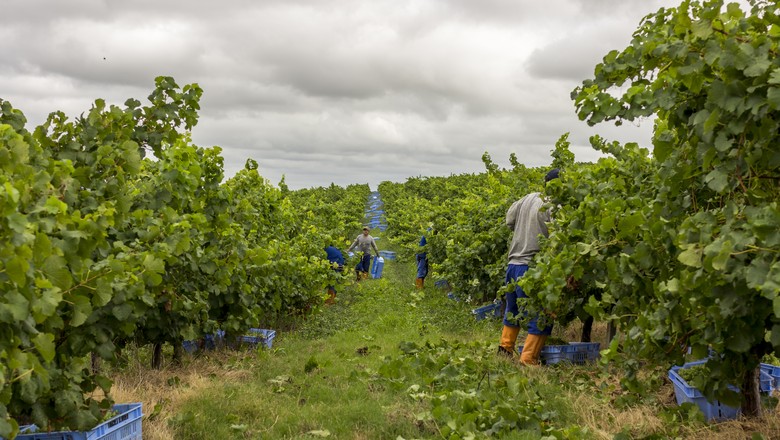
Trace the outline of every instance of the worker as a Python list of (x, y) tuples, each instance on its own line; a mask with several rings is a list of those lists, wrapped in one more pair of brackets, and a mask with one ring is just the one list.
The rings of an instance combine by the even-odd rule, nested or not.
[(370, 253), (372, 248), (377, 258), (379, 256), (379, 252), (373, 237), (369, 234), (370, 230), (368, 226), (363, 226), (362, 233), (358, 236), (347, 250), (347, 254), (353, 249), (357, 247), (362, 254), (360, 262), (356, 265), (357, 280), (367, 279), (370, 269), (371, 257)]
[(425, 247), (427, 243), (425, 235), (422, 235), (418, 245), (422, 251), (416, 254), (417, 267), (416, 288), (419, 289), (424, 289), (424, 280), (428, 273), (428, 263), (427, 252)]
[[(539, 235), (548, 236), (547, 224), (551, 219), (549, 211), (543, 210), (544, 201), (538, 191), (527, 195), (513, 203), (506, 215), (506, 225), (514, 231), (508, 254), (508, 266), (506, 274), (506, 284), (514, 283), (525, 274), (528, 269), (528, 265), (539, 250)], [(519, 285), (514, 290), (506, 294), (506, 305), (502, 333), (498, 350), (501, 355), (514, 356), (519, 329), (516, 318), (519, 314), (517, 298), (528, 298), (526, 294)], [(542, 328), (538, 327), (538, 315), (529, 320), (527, 335), (520, 358), (520, 362), (525, 365), (535, 365), (539, 363), (540, 354), (546, 340), (552, 331), (552, 325)], [(548, 172), (544, 178), (545, 184), (559, 175), (559, 168)]]
[[(330, 263), (333, 270), (340, 273), (343, 272), (344, 260), (342, 252), (334, 246), (330, 245), (324, 248), (327, 258)], [(334, 286), (328, 284), (327, 289), (328, 293), (328, 297), (324, 303), (330, 305), (335, 303), (336, 291)]]

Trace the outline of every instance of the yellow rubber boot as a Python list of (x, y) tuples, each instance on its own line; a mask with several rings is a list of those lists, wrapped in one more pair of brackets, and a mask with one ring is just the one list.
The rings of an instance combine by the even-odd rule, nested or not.
[(335, 303), (336, 293), (335, 289), (331, 287), (328, 287), (328, 297), (325, 301), (325, 304), (330, 305), (334, 304)]
[(546, 335), (536, 335), (528, 334), (528, 335), (524, 343), (523, 350), (520, 356), (520, 362), (525, 365), (539, 365), (540, 361), (540, 355), (545, 342), (548, 336)]
[(511, 357), (514, 356), (515, 351), (515, 347), (520, 328), (516, 327), (508, 326), (504, 325), (502, 331), (499, 348), (499, 353), (504, 354)]
[(416, 278), (415, 284), (417, 289), (422, 289), (424, 284), (423, 285), (424, 281), (422, 278)]

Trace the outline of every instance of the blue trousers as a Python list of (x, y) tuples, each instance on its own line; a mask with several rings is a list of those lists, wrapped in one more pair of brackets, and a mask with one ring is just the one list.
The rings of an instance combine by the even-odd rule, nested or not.
[[(518, 327), (517, 323), (510, 321), (510, 317), (519, 315), (519, 311), (517, 303), (517, 298), (526, 298), (528, 297), (520, 286), (516, 286), (515, 290), (506, 294), (506, 307), (503, 324), (512, 327)], [(506, 284), (516, 281), (524, 275), (528, 269), (528, 265), (518, 265), (510, 264), (507, 269), (506, 276)], [(533, 317), (528, 325), (528, 333), (534, 335), (551, 335), (553, 326), (550, 325), (542, 329), (537, 326), (538, 317)], [(525, 317), (526, 313), (524, 310), (523, 314)]]
[(371, 259), (371, 255), (368, 253), (364, 253), (356, 267), (356, 271), (369, 272), (370, 272)]
[(427, 253), (424, 252), (416, 254), (417, 268), (417, 278), (426, 278), (428, 271), (428, 266)]

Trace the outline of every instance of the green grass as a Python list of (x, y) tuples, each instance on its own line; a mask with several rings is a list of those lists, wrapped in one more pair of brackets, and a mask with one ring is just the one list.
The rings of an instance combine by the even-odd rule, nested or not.
[[(564, 438), (595, 438), (578, 426), (583, 422), (564, 383), (571, 367), (525, 368), (495, 355), (502, 322), (495, 319), (475, 320), (471, 313), (473, 306), (451, 300), (429, 279), (424, 290), (414, 289), (415, 263), (401, 259), (386, 262), (382, 279), (355, 282), (339, 291), (336, 304), (289, 326), (290, 330), (278, 331), (272, 349), (206, 355), (206, 362), (218, 363), (205, 385), (201, 383), (174, 407), (166, 422), (177, 439), (245, 438), (250, 439), (390, 439), (447, 438), (452, 429), (468, 430), (473, 418), (495, 420), (502, 407), (530, 417), (527, 429), (502, 430), (500, 439), (539, 439), (541, 427), (553, 429)], [(411, 342), (420, 348), (419, 356), (405, 356), (400, 346), (409, 347)], [(435, 399), (448, 399), (436, 410)], [(435, 378), (449, 369), (449, 377)], [(582, 390), (592, 389), (592, 384), (585, 383)]]
[(476, 321), (469, 315), (469, 306), (446, 299), (444, 292), (430, 285), (421, 291), (414, 288), (414, 266), (410, 263), (386, 261), (382, 279), (366, 280), (343, 289), (337, 296), (337, 303), (298, 325), (295, 331), (277, 334), (273, 349), (258, 351), (250, 376), (237, 383), (226, 383), (218, 377), (213, 377), (213, 385), (186, 401), (172, 421), (178, 438), (314, 438), (328, 434), (333, 438), (423, 438), (437, 435), (431, 423), (417, 422), (415, 415), (425, 410), (425, 404), (411, 400), (406, 393), (391, 389), (380, 381), (370, 379), (388, 356), (397, 356), (402, 341), (435, 342), (443, 339), (460, 342), (497, 340), (501, 324), (495, 320)]
[[(475, 320), (469, 311), (474, 307), (450, 300), (429, 278), (423, 291), (414, 288), (415, 265), (413, 261), (386, 261), (382, 279), (353, 283), (339, 291), (336, 304), (278, 331), (271, 350), (207, 352), (179, 367), (150, 372), (143, 361), (126, 369), (118, 387), (124, 399), (144, 402), (144, 437), (151, 439), (377, 439), (470, 438), (466, 435), (449, 436), (454, 429), (462, 433), (482, 423), (518, 416), (527, 419), (523, 429), (502, 429), (495, 439), (538, 439), (544, 429), (560, 438), (610, 438), (619, 433), (625, 438), (746, 438), (744, 434), (760, 430), (771, 438), (780, 431), (777, 414), (758, 425), (742, 425), (739, 421), (707, 427), (694, 414), (675, 406), (670, 386), (663, 381), (663, 373), (652, 376), (652, 392), (637, 394), (620, 389), (619, 372), (596, 364), (582, 366), (560, 365), (537, 368), (522, 367), (495, 354), (502, 323), (496, 319)], [(555, 335), (576, 341), (577, 325), (556, 330)]]

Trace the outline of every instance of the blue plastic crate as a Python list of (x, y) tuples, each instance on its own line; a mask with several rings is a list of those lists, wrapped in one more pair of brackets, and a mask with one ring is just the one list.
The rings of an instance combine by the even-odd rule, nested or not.
[[(540, 363), (550, 365), (565, 362), (576, 364), (583, 364), (597, 359), (600, 355), (600, 344), (591, 342), (571, 342), (566, 345), (547, 345), (543, 346), (540, 356)], [(523, 345), (519, 345), (517, 349), (520, 354), (523, 349)]]
[[(780, 367), (764, 363), (760, 363), (760, 369), (759, 386), (761, 392), (769, 392), (779, 387), (780, 385)], [(689, 366), (698, 365), (706, 362), (708, 360), (706, 359), (686, 363), (685, 366)], [(709, 357), (716, 356), (715, 350), (709, 349)], [(691, 349), (689, 346), (687, 353), (691, 355)]]
[(444, 279), (435, 281), (434, 286), (440, 288), (447, 288), (449, 285), (447, 280), (442, 280)]
[(698, 389), (689, 385), (678, 373), (678, 370), (705, 363), (706, 359), (687, 363), (682, 366), (675, 366), (670, 369), (668, 373), (668, 377), (674, 386), (676, 400), (679, 405), (688, 402), (696, 404), (704, 415), (707, 420), (724, 420), (737, 418), (740, 413), (740, 408), (722, 404), (718, 401), (709, 402)]
[(591, 342), (571, 342), (567, 345), (557, 345), (545, 346), (542, 351), (542, 356), (546, 364), (555, 364), (561, 362), (569, 362), (575, 364), (581, 364), (598, 359), (600, 355), (600, 344)]
[(224, 340), (225, 332), (222, 330), (218, 330), (213, 334), (205, 335), (201, 340), (187, 340), (183, 341), (182, 345), (185, 351), (186, 352), (191, 354), (196, 352), (201, 349), (212, 350), (224, 344)]
[(217, 330), (214, 335), (210, 334), (204, 336), (204, 348), (210, 350), (215, 349), (220, 346), (224, 345), (225, 331), (221, 330)]
[(16, 437), (16, 440), (142, 440), (142, 403), (131, 403), (127, 404), (115, 404), (112, 409), (119, 414), (88, 431), (36, 432), (37, 428), (33, 425), (24, 427), (22, 433)]
[(250, 328), (247, 332), (252, 334), (238, 336), (237, 340), (240, 344), (244, 344), (252, 346), (256, 346), (262, 344), (269, 349), (272, 348), (272, 344), (276, 334), (274, 330)]
[(391, 251), (381, 250), (383, 251), (379, 251), (379, 255), (383, 258), (389, 260), (395, 260), (396, 258), (396, 253)]
[(191, 354), (196, 352), (198, 349), (198, 342), (194, 340), (185, 340), (182, 345), (185, 351), (186, 352)]
[[(769, 388), (774, 389), (780, 388), (780, 366), (770, 365), (772, 364), (761, 363), (760, 366), (761, 372), (766, 374), (773, 379)], [(763, 385), (763, 379), (762, 382)]]
[(492, 303), (472, 310), (472, 313), (475, 317), (477, 321), (487, 318), (489, 316), (498, 317), (502, 316), (501, 313), (501, 303)]
[[(380, 256), (381, 257), (372, 257), (372, 264), (370, 270), (370, 274), (371, 278), (376, 279), (381, 278), (383, 270), (384, 262), (384, 258)], [(381, 251), (380, 254), (381, 256)]]

